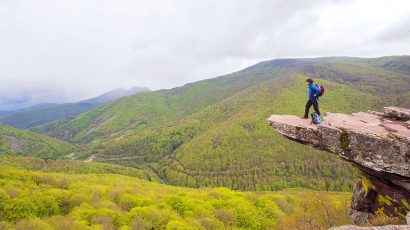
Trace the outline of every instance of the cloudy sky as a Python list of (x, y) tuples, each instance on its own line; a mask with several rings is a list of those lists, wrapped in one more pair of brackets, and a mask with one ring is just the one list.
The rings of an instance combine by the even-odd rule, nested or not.
[(346, 56), (372, 57), (386, 55), (410, 54), (410, 0), (334, 0), (293, 1), (289, 0), (208, 0), (200, 1), (182, 0), (0, 0), (0, 110), (36, 103), (74, 101), (94, 96), (117, 87), (145, 86), (151, 89), (171, 88), (202, 79), (214, 77), (241, 69), (262, 60), (287, 57)]

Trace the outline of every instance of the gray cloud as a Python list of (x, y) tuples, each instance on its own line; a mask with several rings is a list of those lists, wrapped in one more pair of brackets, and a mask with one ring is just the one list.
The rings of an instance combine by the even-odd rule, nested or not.
[(410, 14), (408, 14), (404, 19), (403, 21), (395, 22), (388, 26), (387, 26), (385, 30), (381, 31), (378, 37), (379, 41), (381, 42), (392, 43), (397, 42), (399, 43), (410, 42)]
[(30, 101), (31, 100), (31, 96), (30, 93), (25, 92), (23, 95), (17, 95), (17, 98), (16, 95), (12, 95), (14, 96), (10, 98), (8, 95), (0, 98), (0, 102), (3, 104), (22, 104)]
[(407, 0), (379, 1), (364, 0), (336, 1), (316, 0), (310, 1), (260, 0), (256, 1), (236, 0), (219, 0), (199, 1), (177, 0), (151, 1), (115, 0), (1, 0), (0, 5), (0, 90), (7, 94), (7, 98), (19, 98), (23, 95), (34, 103), (43, 102), (63, 102), (84, 99), (120, 86), (128, 88), (135, 85), (146, 86), (152, 89), (168, 88), (232, 72), (262, 60), (284, 57), (338, 56), (342, 55), (363, 56), (374, 56), (410, 53), (409, 37), (401, 32), (409, 21), (410, 4)]
[(0, 100), (0, 110), (11, 110), (25, 108), (33, 105), (47, 102), (54, 103), (60, 103), (70, 101), (69, 93), (63, 91), (61, 87), (55, 84), (51, 84), (47, 81), (18, 81), (18, 79), (2, 79), (1, 83)]

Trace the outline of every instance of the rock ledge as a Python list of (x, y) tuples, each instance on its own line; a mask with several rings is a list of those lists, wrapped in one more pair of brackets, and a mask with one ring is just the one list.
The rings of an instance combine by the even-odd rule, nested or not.
[(290, 115), (273, 115), (267, 119), (270, 125), (283, 135), (293, 140), (306, 144), (312, 145), (316, 148), (328, 151), (336, 154), (345, 160), (351, 162), (360, 173), (360, 180), (355, 187), (352, 202), (351, 216), (356, 224), (367, 223), (376, 216), (391, 217), (403, 219), (410, 210), (410, 109), (391, 107), (385, 107), (384, 113), (372, 112), (365, 113), (361, 112), (350, 115), (335, 113), (327, 113), (321, 126), (312, 125), (310, 119), (304, 119)]

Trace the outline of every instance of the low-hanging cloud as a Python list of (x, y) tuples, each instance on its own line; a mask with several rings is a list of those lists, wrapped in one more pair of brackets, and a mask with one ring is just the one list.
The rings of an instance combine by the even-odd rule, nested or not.
[(410, 4), (407, 0), (377, 1), (368, 0), (332, 1), (323, 0), (303, 1), (268, 0), (248, 1), (244, 0), (206, 1), (172, 0), (159, 1), (107, 0), (1, 0), (0, 6), (0, 90), (8, 94), (2, 98), (26, 98), (33, 103), (73, 101), (91, 97), (117, 87), (146, 86), (152, 89), (169, 88), (202, 79), (229, 73), (262, 60), (285, 57), (338, 56), (345, 55), (367, 57), (385, 55), (410, 54), (409, 27)]

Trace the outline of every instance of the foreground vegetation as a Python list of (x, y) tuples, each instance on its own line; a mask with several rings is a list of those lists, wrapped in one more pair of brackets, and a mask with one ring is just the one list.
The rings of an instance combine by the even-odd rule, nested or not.
[(30, 171), (14, 168), (10, 162), (8, 166), (0, 165), (0, 229), (145, 229), (291, 229), (297, 227), (307, 229), (325, 229), (330, 227), (350, 223), (347, 214), (350, 193), (321, 192), (302, 189), (286, 190), (279, 192), (236, 192), (226, 188), (202, 189), (191, 189), (160, 184), (121, 175), (107, 174), (69, 174), (63, 173)]

